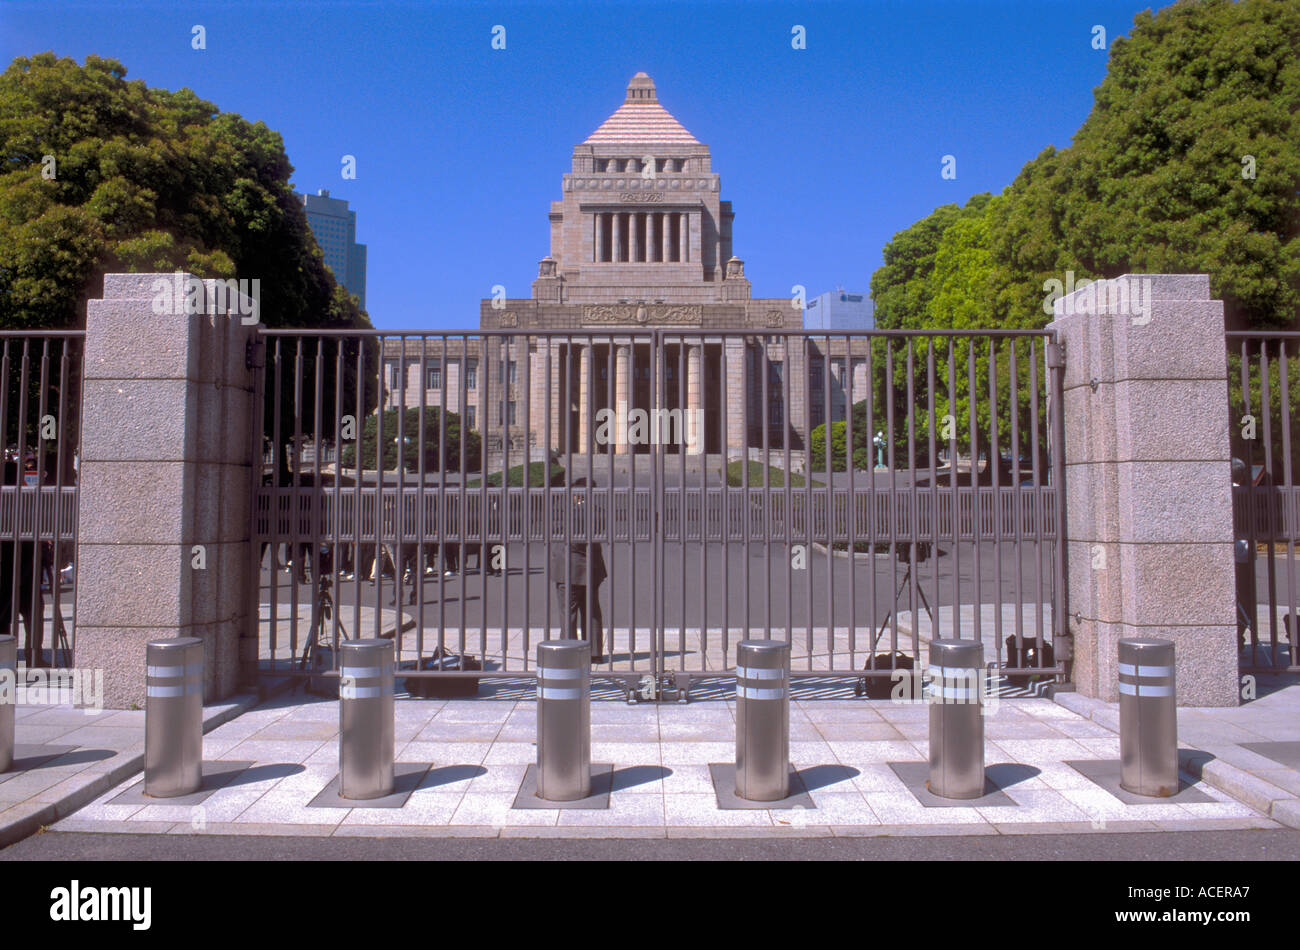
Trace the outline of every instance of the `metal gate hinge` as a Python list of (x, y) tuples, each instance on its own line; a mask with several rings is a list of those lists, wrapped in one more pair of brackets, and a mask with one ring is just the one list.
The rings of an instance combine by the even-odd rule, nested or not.
[(265, 364), (265, 344), (261, 341), (250, 338), (246, 343), (245, 362), (246, 368), (251, 370), (264, 368)]
[(1048, 343), (1046, 351), (1046, 364), (1049, 369), (1059, 369), (1064, 367), (1065, 358), (1064, 343)]

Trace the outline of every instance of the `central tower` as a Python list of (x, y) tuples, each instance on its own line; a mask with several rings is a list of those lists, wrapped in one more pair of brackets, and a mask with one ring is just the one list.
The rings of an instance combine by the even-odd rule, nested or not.
[(740, 266), (726, 267), (732, 253), (732, 214), (730, 202), (720, 200), (720, 177), (712, 171), (710, 151), (659, 103), (653, 79), (639, 71), (628, 84), (624, 103), (573, 150), (571, 170), (562, 177), (563, 199), (550, 205), (550, 256), (542, 261), (533, 297), (549, 303), (723, 303), (748, 299), (749, 285)]

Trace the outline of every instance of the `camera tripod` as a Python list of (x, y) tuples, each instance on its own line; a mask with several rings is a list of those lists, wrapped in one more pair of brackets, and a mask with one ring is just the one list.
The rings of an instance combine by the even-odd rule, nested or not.
[[(889, 609), (873, 641), (872, 650), (874, 652), (890, 621), (899, 598), (911, 580), (914, 567), (918, 563), (922, 563), (930, 557), (930, 542), (919, 542), (914, 545), (910, 541), (899, 545), (896, 551), (896, 557), (906, 565), (906, 570)], [(920, 578), (918, 577), (917, 590), (926, 612), (929, 615), (933, 631), (937, 623), (933, 610), (926, 597)]]
[[(335, 607), (332, 596), (332, 576), (319, 571), (316, 595), (313, 605), (311, 627), (299, 663), (299, 668), (306, 671), (309, 667), (314, 672), (328, 661), (320, 653), (320, 649), (335, 649), (337, 642), (332, 633), (332, 623), (328, 629), (326, 624), (334, 619)], [(347, 631), (339, 617), (338, 628), (341, 639), (347, 639)]]

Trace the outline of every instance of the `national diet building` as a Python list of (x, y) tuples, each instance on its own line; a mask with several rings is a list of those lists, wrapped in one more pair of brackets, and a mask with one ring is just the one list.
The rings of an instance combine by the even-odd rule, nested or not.
[[(547, 451), (629, 453), (647, 449), (619, 423), (606, 439), (598, 429), (600, 419), (637, 410), (682, 409), (687, 429), (684, 452), (738, 457), (764, 442), (781, 449), (789, 423), (792, 457), (802, 459), (809, 429), (824, 420), (823, 358), (819, 350), (779, 334), (803, 330), (803, 312), (788, 298), (753, 298), (742, 260), (734, 252), (732, 203), (721, 198), (721, 177), (713, 170), (710, 151), (660, 103), (653, 80), (641, 71), (631, 78), (623, 103), (576, 148), (549, 212), (550, 246), (527, 298), (482, 299), (479, 328), (517, 334), (450, 343), (436, 363), (394, 340), (384, 351), (392, 383), (384, 398), (387, 404), (418, 405), (423, 385), (426, 405), (437, 405), (445, 390), (448, 410), (465, 412), (467, 427), (483, 430), (490, 456), (500, 452), (501, 432), (508, 431), (511, 459), (540, 458)], [(831, 418), (843, 418), (847, 373), (852, 371), (855, 400), (866, 395), (866, 353), (855, 346), (829, 360)], [(646, 330), (668, 330), (657, 360)], [(528, 387), (528, 428), (523, 430), (524, 388)]]

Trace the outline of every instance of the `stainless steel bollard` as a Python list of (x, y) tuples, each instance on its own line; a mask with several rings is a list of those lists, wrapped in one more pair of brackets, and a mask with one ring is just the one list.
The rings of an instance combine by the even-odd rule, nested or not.
[(590, 689), (590, 643), (584, 640), (557, 639), (537, 643), (536, 659), (538, 676), (538, 744), (537, 797), (551, 801), (572, 801), (586, 798), (591, 794)]
[(202, 742), (203, 640), (187, 637), (148, 642), (146, 650), (146, 718), (145, 795), (167, 799), (199, 791), (202, 783)]
[(754, 801), (777, 801), (789, 796), (789, 674), (790, 646), (786, 641), (740, 641), (737, 646), (736, 677), (737, 710), (736, 715), (736, 794), (741, 798)]
[(1167, 797), (1176, 794), (1179, 788), (1178, 769), (1174, 643), (1170, 641), (1156, 638), (1125, 638), (1118, 643), (1119, 677), (1121, 787), (1131, 793), (1156, 797)]
[(930, 695), (929, 778), (926, 787), (936, 796), (953, 799), (974, 799), (984, 795), (985, 777), (984, 726), (982, 689), (983, 645), (981, 641), (962, 639), (939, 639), (930, 644)]
[(17, 700), (17, 642), (15, 636), (0, 636), (0, 773), (8, 771), (13, 765), (15, 741), (15, 715)]
[(339, 795), (344, 799), (367, 800), (385, 796), (394, 792), (395, 770), (394, 642), (388, 640), (368, 639), (340, 641), (340, 733), (339, 750), (340, 778)]

